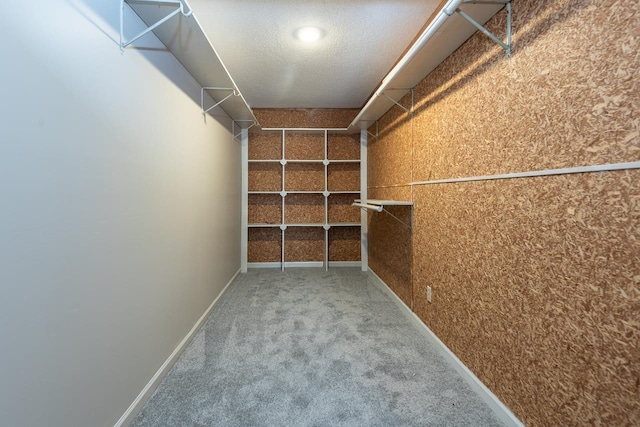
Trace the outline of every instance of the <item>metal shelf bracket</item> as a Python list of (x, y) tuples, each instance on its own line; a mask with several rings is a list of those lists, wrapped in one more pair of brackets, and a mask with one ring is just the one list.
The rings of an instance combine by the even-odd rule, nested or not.
[[(228, 99), (232, 96), (240, 96), (240, 93), (234, 88), (212, 87), (202, 87), (201, 90), (201, 100), (202, 114), (205, 118), (206, 113), (218, 106)], [(221, 100), (217, 102), (212, 106), (205, 109), (204, 102), (204, 94), (206, 90), (219, 91), (232, 91)]]
[(386, 89), (386, 91), (402, 90), (403, 91), (411, 91), (412, 98), (411, 102), (411, 106), (408, 108), (399, 103), (399, 102), (385, 93), (385, 91), (375, 94), (378, 96), (384, 96), (394, 103), (396, 105), (409, 114), (413, 114), (413, 104), (414, 90), (412, 87), (411, 89), (395, 88), (391, 89), (390, 87), (390, 89)]
[(379, 133), (378, 120), (375, 121), (376, 128), (376, 132), (375, 134), (371, 133), (367, 128), (367, 134), (376, 139), (378, 138)]
[[(498, 4), (506, 5), (507, 16), (506, 31), (506, 43), (489, 31), (482, 25), (470, 16), (460, 9), (458, 8), (454, 11), (457, 13), (473, 25), (480, 31), (504, 49), (506, 53), (506, 57), (510, 57), (512, 50), (512, 10), (511, 1), (494, 1), (486, 0), (488, 1), (476, 0), (465, 0), (464, 4), (489, 4), (493, 5)], [(448, 12), (447, 15), (452, 16)]]
[(173, 4), (179, 6), (172, 12), (135, 36), (129, 40), (125, 40), (124, 31), (124, 8), (125, 0), (120, 0), (120, 51), (123, 52), (125, 48), (146, 34), (152, 31), (179, 13), (186, 17), (192, 16), (193, 12), (191, 9), (187, 10), (182, 0), (128, 0), (127, 3), (141, 3), (166, 4), (164, 5)]
[[(233, 120), (232, 123), (232, 131), (234, 140), (239, 141), (240, 141), (240, 137), (243, 129), (247, 129), (248, 130), (252, 128), (253, 127), (258, 125), (258, 122), (254, 120)], [(235, 134), (237, 133), (235, 131), (236, 127), (236, 123), (238, 123), (238, 128), (240, 129), (240, 133)], [(241, 123), (250, 123), (250, 125), (246, 127), (242, 127)]]

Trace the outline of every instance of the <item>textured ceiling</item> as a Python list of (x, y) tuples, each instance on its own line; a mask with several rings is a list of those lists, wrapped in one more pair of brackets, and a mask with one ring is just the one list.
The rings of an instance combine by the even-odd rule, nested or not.
[[(342, 0), (251, 0), (247, 1), (229, 0), (190, 0), (189, 2), (205, 32), (249, 104), (257, 108), (360, 108), (417, 34), (430, 16), (440, 4), (440, 0)], [(306, 44), (294, 38), (294, 30), (305, 26), (318, 26), (326, 32), (319, 42)]]

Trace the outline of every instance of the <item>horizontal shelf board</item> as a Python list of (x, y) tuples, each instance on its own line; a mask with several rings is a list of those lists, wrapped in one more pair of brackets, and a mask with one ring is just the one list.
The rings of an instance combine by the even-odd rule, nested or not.
[(323, 191), (286, 191), (287, 194), (314, 194), (323, 195)]
[(329, 226), (332, 227), (360, 227), (361, 225), (361, 223), (329, 223)]
[(281, 160), (266, 160), (256, 159), (251, 159), (247, 161), (250, 163), (280, 163)]
[(413, 206), (413, 202), (409, 201), (386, 200), (368, 199), (363, 201), (360, 199), (353, 200), (357, 203), (361, 203), (366, 204), (384, 206)]
[(362, 161), (358, 160), (333, 160), (329, 159), (328, 161), (331, 163), (359, 163)]
[(248, 194), (265, 194), (276, 195), (280, 195), (280, 192), (278, 191), (248, 191)]
[(323, 160), (322, 159), (318, 160), (312, 160), (294, 159), (286, 159), (286, 162), (289, 163), (318, 163), (322, 164), (323, 162)]
[(288, 227), (322, 227), (326, 224), (320, 223), (286, 223), (284, 224)]
[[(168, 49), (202, 87), (238, 88), (202, 29), (194, 12), (191, 16), (186, 17), (179, 13), (153, 30), (153, 32)], [(133, 2), (127, 3), (146, 24), (150, 26), (167, 16), (176, 9), (177, 5), (171, 5), (146, 2)], [(250, 121), (238, 123), (242, 127), (248, 127), (253, 121), (257, 122), (256, 118), (242, 95), (238, 90), (239, 96), (231, 96), (219, 106), (234, 120)], [(225, 97), (230, 92), (216, 91), (208, 91), (209, 95), (217, 102)]]
[[(429, 74), (470, 37), (478, 30), (457, 13), (450, 16), (412, 59), (403, 70), (399, 72), (390, 84), (386, 92), (391, 97), (398, 100), (410, 91), (407, 89), (399, 89), (393, 90), (393, 88), (413, 88)], [(357, 127), (365, 130), (396, 104), (385, 96), (377, 96), (378, 87), (368, 102), (359, 119), (359, 123), (352, 123)], [(463, 3), (460, 8), (473, 17), (478, 23), (484, 24), (500, 10), (504, 7), (504, 4), (471, 4)]]
[(360, 191), (329, 191), (330, 194), (359, 194), (362, 192)]
[(279, 228), (281, 224), (274, 224), (260, 223), (257, 223), (253, 224), (248, 224), (248, 227), (251, 228)]

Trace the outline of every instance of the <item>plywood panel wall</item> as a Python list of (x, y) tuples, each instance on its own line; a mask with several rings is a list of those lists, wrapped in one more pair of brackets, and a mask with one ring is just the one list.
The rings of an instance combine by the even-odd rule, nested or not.
[(248, 262), (254, 263), (259, 262), (281, 262), (282, 240), (282, 231), (278, 228), (249, 228), (248, 233)]
[(328, 133), (327, 144), (327, 157), (331, 160), (360, 160), (360, 134)]
[[(410, 228), (407, 224), (411, 224), (412, 209), (408, 207), (387, 207), (390, 213), (394, 215), (397, 219), (386, 213), (368, 212), (368, 235), (369, 241), (368, 260), (369, 266), (400, 298), (407, 306), (412, 307), (413, 302), (411, 281), (412, 267), (411, 261), (412, 233)], [(373, 199), (396, 200), (411, 200), (411, 186), (400, 187), (369, 189), (369, 198)]]
[(308, 160), (323, 160), (325, 157), (325, 148), (324, 133), (309, 133), (287, 132), (285, 142), (285, 159)]
[[(514, 55), (507, 59), (503, 51), (484, 35), (476, 35), (415, 88), (414, 165), (415, 180), (424, 180), (619, 162), (640, 159), (640, 124), (637, 113), (640, 109), (638, 90), (640, 60), (637, 53), (640, 36), (640, 19), (637, 12), (639, 2), (593, 0), (532, 1), (513, 1)], [(497, 34), (504, 35), (506, 14), (502, 11), (487, 27)]]
[(325, 237), (325, 230), (321, 227), (289, 227), (285, 232), (285, 261), (290, 262), (297, 262), (324, 261)]
[[(416, 224), (413, 288), (416, 312), (449, 348), (528, 425), (578, 425), (589, 424), (624, 425), (640, 416), (637, 381), (640, 375), (640, 171), (588, 175), (579, 175), (421, 187), (415, 188)], [(432, 287), (433, 303), (429, 304), (424, 297), (427, 284)]]
[(329, 261), (361, 261), (360, 227), (332, 227), (329, 231), (329, 250), (328, 257)]
[(324, 223), (325, 219), (325, 202), (323, 194), (288, 194), (285, 199), (285, 222), (298, 224), (303, 223), (309, 224), (312, 223)]
[(251, 160), (275, 160), (282, 159), (282, 132), (251, 132), (249, 137), (251, 142), (248, 146), (248, 158)]
[[(511, 59), (483, 35), (478, 33), (415, 88), (415, 113), (412, 118), (396, 106), (379, 121), (379, 138), (369, 138), (369, 197), (374, 198), (412, 197), (415, 203), (412, 256), (413, 272), (408, 274), (406, 263), (385, 264), (385, 258), (398, 252), (397, 244), (387, 240), (401, 229), (393, 223), (369, 218), (369, 265), (407, 302), (407, 285), (411, 288), (415, 312), (527, 425), (635, 425), (640, 417), (640, 270), (640, 189), (640, 172), (620, 172), (432, 186), (407, 186), (413, 181), (481, 175), (640, 160), (640, 122), (637, 115), (640, 92), (640, 25), (639, 2), (592, 0), (554, 1), (514, 0), (514, 53)], [(503, 10), (487, 26), (498, 35), (504, 35), (505, 14)], [(433, 304), (426, 303), (425, 286), (433, 287)]]
[(273, 109), (255, 108), (253, 111), (262, 128), (347, 128), (358, 113), (360, 109)]

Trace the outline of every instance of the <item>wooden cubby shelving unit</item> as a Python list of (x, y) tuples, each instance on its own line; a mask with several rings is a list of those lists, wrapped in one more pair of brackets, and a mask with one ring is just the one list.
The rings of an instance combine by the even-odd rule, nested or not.
[(351, 205), (354, 199), (360, 196), (360, 175), (361, 171), (360, 146), (360, 134), (341, 132), (324, 129), (303, 130), (299, 129), (257, 130), (248, 134), (247, 257), (248, 267), (280, 267), (283, 271), (286, 266), (312, 267), (347, 266), (361, 266), (361, 218), (359, 209)]

